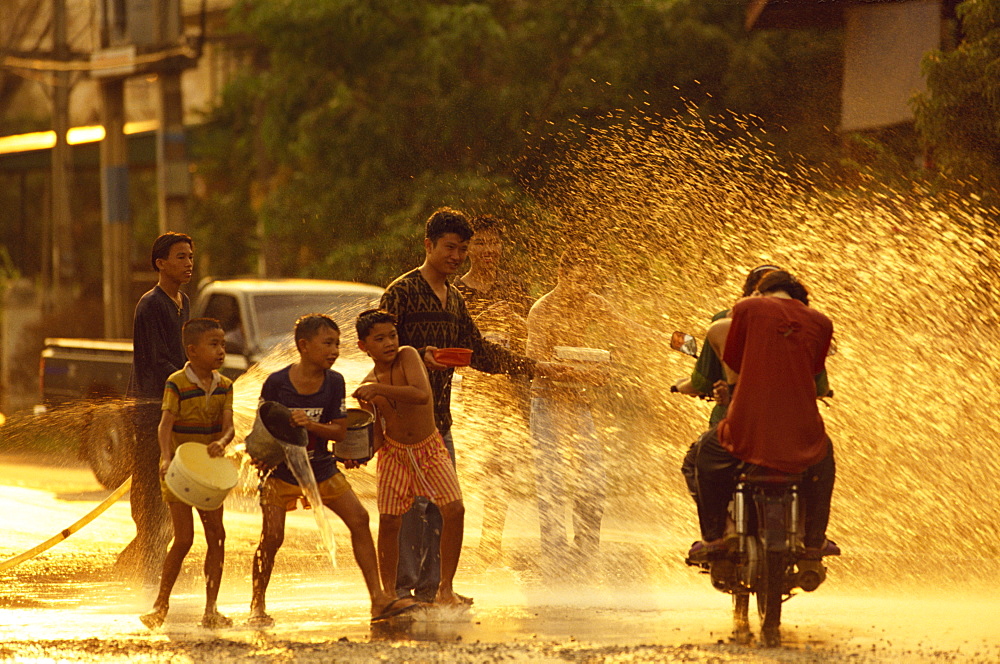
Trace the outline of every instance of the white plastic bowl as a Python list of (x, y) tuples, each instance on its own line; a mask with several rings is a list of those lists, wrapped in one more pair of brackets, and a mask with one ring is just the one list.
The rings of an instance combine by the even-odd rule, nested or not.
[(206, 445), (194, 442), (179, 444), (165, 477), (166, 484), (178, 499), (191, 506), (206, 511), (216, 510), (221, 506), (230, 490), (235, 487), (238, 481), (238, 471), (232, 462), (224, 457), (210, 457)]

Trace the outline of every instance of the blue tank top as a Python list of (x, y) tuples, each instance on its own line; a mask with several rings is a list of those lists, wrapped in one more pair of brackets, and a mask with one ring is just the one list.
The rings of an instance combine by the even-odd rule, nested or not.
[[(344, 377), (334, 370), (327, 370), (322, 387), (316, 393), (305, 395), (297, 392), (289, 376), (290, 366), (272, 374), (265, 380), (260, 397), (266, 401), (275, 401), (293, 410), (301, 409), (314, 421), (325, 424), (346, 417), (346, 394)], [(329, 440), (310, 433), (307, 450), (311, 466), (317, 482), (322, 482), (339, 472), (333, 455), (329, 448)], [(291, 484), (299, 484), (286, 464), (282, 463), (273, 471), (273, 476)]]

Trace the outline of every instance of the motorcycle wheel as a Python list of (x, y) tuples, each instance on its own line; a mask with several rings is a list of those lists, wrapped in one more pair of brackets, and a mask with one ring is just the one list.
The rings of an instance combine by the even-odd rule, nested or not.
[(781, 552), (767, 551), (766, 556), (766, 563), (760, 581), (757, 593), (758, 611), (761, 621), (761, 634), (762, 644), (766, 647), (780, 647), (780, 625), (783, 589), (783, 583), (786, 566), (785, 555)]
[(733, 640), (737, 643), (743, 645), (749, 644), (751, 639), (751, 634), (749, 620), (749, 594), (745, 592), (737, 592), (733, 594), (734, 620), (734, 627)]

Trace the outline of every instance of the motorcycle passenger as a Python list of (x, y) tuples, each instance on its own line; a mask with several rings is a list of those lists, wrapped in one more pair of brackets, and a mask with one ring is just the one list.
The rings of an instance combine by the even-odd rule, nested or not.
[(731, 318), (719, 320), (710, 327), (707, 338), (723, 361), (728, 383), (736, 385), (726, 417), (698, 440), (696, 458), (699, 518), (703, 539), (691, 548), (689, 559), (705, 559), (710, 552), (726, 550), (724, 537), (728, 502), (734, 489), (739, 466), (746, 463), (769, 467), (785, 473), (806, 473), (801, 489), (805, 504), (805, 544), (807, 558), (840, 553), (835, 544), (825, 539), (836, 468), (832, 446), (816, 403), (816, 377), (823, 371), (833, 332), (832, 321), (809, 305), (807, 289), (789, 273), (779, 269), (762, 278), (754, 295), (735, 304)]
[[(722, 363), (711, 344), (705, 343), (690, 377), (682, 379), (672, 386), (671, 391), (694, 396), (712, 396), (716, 388), (726, 384)], [(697, 448), (697, 440), (691, 445), (682, 462), (681, 471), (684, 477), (689, 491), (697, 504), (697, 487), (695, 471), (695, 463)], [(753, 293), (760, 279), (769, 272), (781, 269), (773, 265), (766, 264), (755, 267), (747, 276), (742, 291), (741, 297), (748, 297)], [(716, 401), (710, 414), (709, 427), (713, 427), (725, 417), (729, 401), (729, 394), (727, 389)], [(725, 309), (714, 314), (711, 318), (712, 322), (730, 317), (731, 309)]]

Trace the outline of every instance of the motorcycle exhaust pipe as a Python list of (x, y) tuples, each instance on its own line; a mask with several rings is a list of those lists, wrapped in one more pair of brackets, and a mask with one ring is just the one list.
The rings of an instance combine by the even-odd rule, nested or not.
[(824, 581), (826, 577), (826, 568), (820, 560), (799, 560), (797, 563), (798, 571), (796, 577), (796, 585), (804, 591), (809, 592), (815, 591)]

